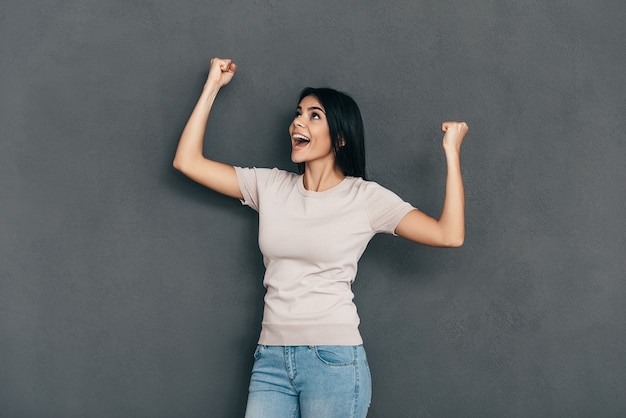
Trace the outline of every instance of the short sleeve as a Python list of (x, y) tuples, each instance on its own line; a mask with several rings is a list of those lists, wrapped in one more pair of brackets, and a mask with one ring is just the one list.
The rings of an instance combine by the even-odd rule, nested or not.
[(371, 227), (375, 232), (393, 234), (397, 226), (407, 213), (415, 209), (413, 205), (403, 200), (393, 192), (377, 184), (372, 182), (368, 194), (368, 198), (366, 204)]
[(255, 169), (251, 168), (244, 168), (235, 166), (235, 170), (240, 190), (243, 197), (239, 201), (244, 205), (246, 205), (258, 211), (258, 200), (257, 179), (255, 173)]
[(291, 176), (288, 172), (274, 168), (245, 168), (234, 166), (240, 190), (243, 196), (240, 200), (242, 204), (250, 207), (258, 212), (260, 209), (263, 195), (271, 194), (273, 190)]

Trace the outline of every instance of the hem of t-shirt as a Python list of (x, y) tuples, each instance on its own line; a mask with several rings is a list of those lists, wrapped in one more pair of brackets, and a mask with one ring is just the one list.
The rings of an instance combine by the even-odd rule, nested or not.
[(250, 196), (246, 189), (247, 188), (242, 187), (242, 181), (241, 176), (243, 176), (243, 173), (244, 167), (234, 166), (239, 188), (242, 195), (242, 199), (238, 199), (242, 205), (249, 206), (250, 206), (249, 201), (250, 203)]
[(264, 322), (262, 328), (260, 337), (258, 343), (265, 345), (294, 346), (309, 345), (348, 345), (350, 346), (364, 344), (358, 329), (358, 325), (353, 323), (347, 324), (297, 324), (299, 325), (268, 323)]
[(396, 216), (390, 223), (390, 226), (393, 226), (393, 229), (391, 229), (391, 234), (394, 236), (398, 236), (395, 232), (395, 230), (404, 217), (414, 210), (417, 210), (414, 206), (407, 202), (403, 202), (403, 206), (401, 210)]

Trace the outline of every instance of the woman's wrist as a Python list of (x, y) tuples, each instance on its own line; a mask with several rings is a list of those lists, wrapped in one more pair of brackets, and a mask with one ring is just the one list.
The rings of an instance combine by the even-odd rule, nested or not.
[(204, 85), (203, 88), (203, 93), (212, 93), (217, 94), (221, 87), (218, 83), (213, 81), (207, 80)]
[(218, 93), (220, 89), (220, 86), (215, 83), (207, 81), (203, 87), (202, 93), (201, 95), (201, 99), (212, 101), (216, 98)]
[(458, 146), (448, 145), (443, 145), (444, 151), (447, 157), (460, 157), (460, 144)]

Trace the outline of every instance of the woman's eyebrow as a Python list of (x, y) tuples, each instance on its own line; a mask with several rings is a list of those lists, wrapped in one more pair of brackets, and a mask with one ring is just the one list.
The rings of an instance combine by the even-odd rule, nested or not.
[(318, 110), (325, 114), (325, 110), (320, 107), (314, 106), (313, 107), (309, 107), (307, 110), (309, 111), (314, 110)]
[[(318, 110), (325, 114), (325, 110), (323, 108), (315, 106), (314, 106), (307, 108), (307, 111)], [(299, 104), (295, 110), (302, 111), (302, 108)]]

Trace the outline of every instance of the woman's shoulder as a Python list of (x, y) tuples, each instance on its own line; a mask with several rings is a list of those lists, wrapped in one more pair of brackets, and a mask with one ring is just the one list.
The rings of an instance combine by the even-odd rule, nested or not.
[(275, 167), (271, 168), (257, 167), (235, 167), (236, 170), (239, 176), (244, 177), (254, 177), (257, 182), (262, 183), (268, 183), (295, 182), (301, 175), (296, 173)]
[(367, 192), (374, 192), (382, 190), (389, 190), (377, 182), (372, 180), (366, 180), (360, 177), (349, 177), (350, 180), (353, 187), (357, 188), (362, 191)]
[(376, 200), (379, 199), (394, 199), (398, 198), (397, 194), (383, 185), (376, 181), (370, 180), (365, 180), (360, 177), (351, 177), (352, 184), (351, 186), (353, 189), (358, 191), (358, 194), (369, 200), (370, 199)]

